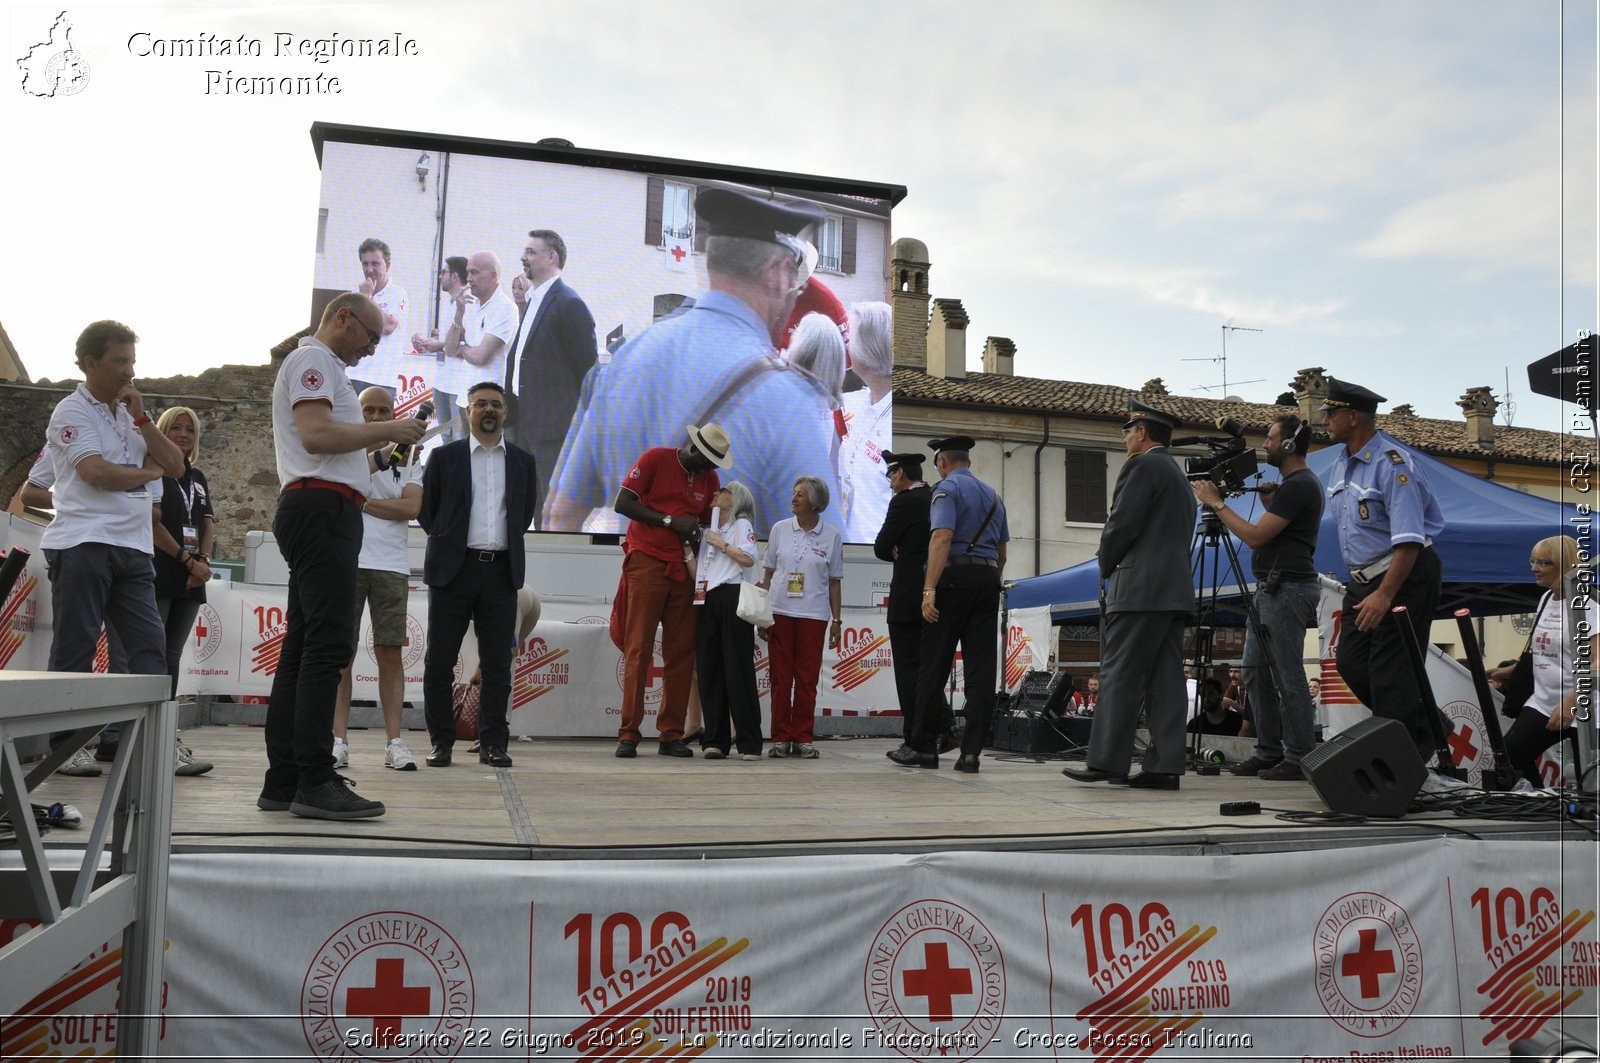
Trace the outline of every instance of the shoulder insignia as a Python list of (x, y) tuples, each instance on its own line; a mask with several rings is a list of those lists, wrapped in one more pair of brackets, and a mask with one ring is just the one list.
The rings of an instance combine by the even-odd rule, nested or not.
[(1396, 478), (1398, 484), (1403, 486), (1409, 483), (1409, 477), (1404, 473), (1402, 472), (1397, 474)]
[(932, 494), (932, 501), (937, 501), (949, 497), (949, 492), (944, 491), (940, 491)]
[(1405, 464), (1403, 457), (1398, 450), (1391, 449), (1386, 451), (1392, 465), (1401, 466)]

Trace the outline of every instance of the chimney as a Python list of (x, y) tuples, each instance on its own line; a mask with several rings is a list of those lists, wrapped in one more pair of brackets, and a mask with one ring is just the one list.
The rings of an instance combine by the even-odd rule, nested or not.
[(1468, 388), (1456, 404), (1465, 412), (1467, 441), (1469, 445), (1485, 449), (1494, 449), (1494, 417), (1500, 404), (1488, 386)]
[(891, 260), (893, 335), (893, 364), (924, 370), (927, 366), (927, 335), (929, 323), (929, 273), (931, 268), (927, 248), (920, 240), (902, 238), (894, 241)]
[(987, 337), (982, 356), (983, 373), (1010, 377), (1014, 375), (1015, 344), (1006, 337)]
[(965, 352), (965, 334), (969, 319), (959, 299), (941, 298), (933, 300), (933, 312), (927, 328), (926, 351), (927, 372), (934, 377), (961, 379), (966, 377)]
[(1401, 404), (1390, 409), (1388, 416), (1392, 418), (1416, 418), (1416, 414), (1414, 408), (1411, 404)]
[(1171, 394), (1164, 383), (1163, 378), (1157, 377), (1146, 381), (1140, 388), (1137, 394), (1143, 397), (1164, 396)]
[(1315, 425), (1321, 423), (1320, 408), (1327, 399), (1328, 391), (1327, 378), (1323, 367), (1315, 367), (1300, 370), (1291, 383), (1299, 408), (1299, 417), (1305, 423)]

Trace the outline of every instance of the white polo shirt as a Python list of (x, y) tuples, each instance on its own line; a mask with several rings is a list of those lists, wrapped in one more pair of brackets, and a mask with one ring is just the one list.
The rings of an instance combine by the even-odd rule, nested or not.
[(776, 522), (771, 528), (763, 567), (770, 574), (769, 593), (774, 614), (829, 621), (832, 615), (829, 594), (829, 581), (843, 578), (842, 533), (838, 527), (821, 519), (811, 531), (800, 530), (795, 517)]
[(345, 364), (312, 335), (301, 339), (300, 346), (283, 360), (273, 388), (273, 434), (280, 483), (284, 486), (307, 477), (340, 483), (364, 494), (369, 484), (367, 457), (362, 449), (342, 454), (309, 454), (303, 446), (293, 408), (304, 401), (320, 401), (331, 405), (333, 421), (352, 424), (364, 423), (359, 401), (347, 377)]
[[(697, 582), (702, 583), (706, 591), (727, 584), (736, 583), (745, 579), (747, 570), (726, 554), (723, 550), (712, 547), (708, 541), (702, 541), (698, 566)], [(744, 552), (751, 557), (753, 563), (757, 555), (756, 538), (749, 520), (741, 517), (733, 521), (728, 528), (719, 530), (728, 547)], [(703, 604), (703, 598), (697, 592), (695, 605)]]
[(844, 394), (843, 405), (847, 433), (841, 442), (838, 455), (838, 469), (846, 519), (844, 530), (847, 542), (869, 543), (874, 541), (884, 519), (893, 490), (885, 475), (886, 469), (881, 453), (892, 448), (892, 391), (873, 404), (868, 388)]
[[(409, 521), (381, 518), (363, 511), (364, 535), (358, 563), (360, 569), (391, 572), (409, 576), (410, 568), (407, 551)], [(397, 469), (383, 469), (370, 475), (365, 493), (368, 500), (380, 499), (389, 500), (399, 499), (407, 486), (416, 485), (420, 488), (422, 480), (422, 465), (409, 464)]]
[[(436, 357), (433, 387), (455, 397), (458, 406), (464, 404), (463, 390), (471, 383), (466, 379), (466, 370), (471, 367), (463, 358), (448, 356), (442, 352)], [(466, 303), (463, 313), (464, 342), (475, 342), (470, 339), (475, 324), (479, 321), (478, 302), (469, 290), (466, 294)], [(444, 301), (442, 313), (447, 314), (446, 323), (441, 329), (441, 335), (448, 332), (449, 321), (453, 319), (454, 309), (449, 301)]]
[(147, 554), (153, 552), (151, 505), (156, 495), (150, 483), (126, 491), (98, 489), (80, 478), (76, 465), (85, 458), (96, 455), (117, 466), (142, 467), (148, 450), (128, 411), (120, 402), (109, 405), (97, 401), (82, 383), (56, 406), (49, 423), (46, 439), (54, 476), (53, 496), (56, 516), (40, 538), (41, 549), (65, 549), (91, 542), (135, 549)]
[(504, 384), (506, 373), (508, 352), (517, 335), (519, 322), (516, 304), (503, 290), (497, 288), (490, 299), (467, 308), (464, 315), (464, 345), (476, 346), (487, 335), (497, 336), (503, 341), (499, 351), (487, 365), (477, 366), (462, 358), (446, 358), (446, 364), (456, 363), (462, 376), (460, 386), (452, 393), (460, 396), (460, 402), (464, 406), (469, 388), (486, 381)]
[(403, 390), (402, 378), (430, 374), (435, 365), (433, 355), (413, 353), (406, 325), (409, 307), (409, 295), (391, 278), (383, 289), (370, 296), (386, 317), (392, 313), (399, 321), (393, 333), (382, 336), (373, 353), (360, 362), (355, 373), (358, 378), (398, 391)]

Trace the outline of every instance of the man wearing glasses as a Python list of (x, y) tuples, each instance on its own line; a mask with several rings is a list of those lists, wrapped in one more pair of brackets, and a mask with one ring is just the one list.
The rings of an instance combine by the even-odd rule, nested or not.
[(257, 806), (265, 811), (288, 811), (303, 817), (343, 820), (379, 816), (386, 811), (382, 803), (360, 798), (334, 770), (332, 725), (340, 672), (348, 660), (355, 635), (354, 601), (363, 528), (361, 513), (369, 480), (367, 451), (386, 441), (408, 445), (418, 442), (426, 426), (418, 419), (366, 422), (345, 371), (372, 353), (381, 340), (386, 316), (371, 297), (347, 292), (330, 301), (314, 335), (305, 337), (279, 368), (273, 391), (273, 434), (281, 491), (272, 528), (289, 571), (286, 631), (270, 697), (265, 733), (269, 766)]
[(620, 349), (598, 376), (593, 399), (564, 448), (541, 524), (543, 530), (578, 531), (594, 509), (612, 501), (631, 460), (662, 439), (674, 438), (684, 425), (717, 421), (740, 443), (736, 463), (727, 476), (749, 485), (755, 500), (754, 527), (760, 532), (788, 515), (793, 486), (803, 476), (820, 476), (832, 497), (840, 497), (832, 458), (833, 426), (829, 394), (812, 375), (795, 370), (775, 352), (784, 326), (810, 274), (802, 265), (815, 259), (816, 250), (799, 235), (824, 220), (813, 206), (774, 201), (727, 189), (708, 188), (696, 197), (696, 220), (710, 232), (704, 257), (710, 286), (687, 311), (660, 320)]
[(1437, 748), (1397, 626), (1387, 618), (1391, 608), (1403, 605), (1419, 645), (1424, 646), (1441, 594), (1441, 561), (1431, 542), (1444, 528), (1441, 508), (1422, 472), (1396, 440), (1375, 428), (1376, 407), (1386, 398), (1358, 385), (1331, 379), (1322, 417), (1333, 443), (1342, 445), (1330, 471), (1328, 505), (1337, 522), (1342, 558), (1352, 575), (1344, 598), (1337, 652), (1337, 668), (1351, 691), (1375, 714), (1405, 724), (1426, 762)]

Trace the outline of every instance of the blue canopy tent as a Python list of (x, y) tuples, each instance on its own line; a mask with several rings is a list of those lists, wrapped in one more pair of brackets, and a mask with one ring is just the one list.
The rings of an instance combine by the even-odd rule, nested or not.
[[(1449, 616), (1456, 609), (1469, 606), (1478, 616), (1531, 611), (1539, 596), (1527, 565), (1528, 551), (1537, 540), (1556, 534), (1572, 534), (1593, 554), (1595, 543), (1584, 534), (1592, 518), (1579, 513), (1578, 507), (1534, 496), (1478, 478), (1408, 447), (1407, 455), (1433, 488), (1443, 512), (1446, 527), (1435, 543), (1444, 564), (1440, 616)], [(1050, 605), (1053, 623), (1075, 621), (1098, 616), (1098, 561), (1091, 559), (1078, 565), (1007, 584), (1006, 606), (1012, 610)], [(1195, 584), (1217, 584), (1218, 619), (1227, 622), (1226, 602), (1237, 602), (1241, 593), (1224, 554), (1195, 541)], [(1348, 578), (1331, 512), (1324, 512), (1316, 554), (1317, 569), (1343, 582)], [(1338, 448), (1329, 446), (1310, 454), (1307, 460), (1312, 470), (1326, 485)], [(1258, 519), (1261, 509), (1254, 494), (1229, 500), (1228, 505), (1247, 519)], [(1238, 552), (1246, 591), (1254, 591), (1249, 547), (1227, 535)], [(1277, 479), (1277, 470), (1264, 467), (1264, 479)], [(1237, 623), (1244, 622), (1241, 609), (1230, 613)], [(1220, 560), (1220, 573), (1214, 573), (1212, 553)]]

